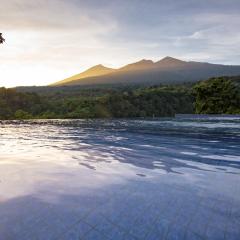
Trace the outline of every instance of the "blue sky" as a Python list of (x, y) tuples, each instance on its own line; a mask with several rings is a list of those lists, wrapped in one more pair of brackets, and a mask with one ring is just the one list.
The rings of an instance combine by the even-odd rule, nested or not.
[(240, 0), (170, 0), (166, 1), (160, 0), (69, 0), (2, 0), (0, 7), (0, 30), (7, 40), (6, 44), (0, 46), (0, 72), (1, 76), (0, 85), (8, 86), (25, 85), (44, 85), (64, 78), (82, 71), (91, 66), (101, 63), (110, 67), (116, 67), (145, 58), (154, 60), (158, 60), (166, 56), (172, 56), (180, 59), (228, 64), (240, 64)]

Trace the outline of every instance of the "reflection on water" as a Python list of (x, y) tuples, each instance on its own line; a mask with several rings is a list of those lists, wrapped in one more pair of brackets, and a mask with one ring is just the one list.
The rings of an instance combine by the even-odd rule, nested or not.
[(53, 120), (31, 121), (4, 121), (0, 123), (0, 217), (0, 239), (143, 239), (237, 239), (240, 233), (240, 119), (236, 118), (218, 119), (161, 119), (152, 121), (138, 120)]

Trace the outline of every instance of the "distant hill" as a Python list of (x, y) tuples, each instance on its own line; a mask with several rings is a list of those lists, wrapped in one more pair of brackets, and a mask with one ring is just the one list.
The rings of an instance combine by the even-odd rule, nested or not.
[(141, 84), (145, 85), (162, 84), (167, 84), (189, 82), (195, 82), (212, 77), (225, 76), (235, 76), (240, 75), (240, 66), (223, 65), (189, 61), (191, 62), (184, 61), (170, 57), (166, 57), (161, 60), (156, 62), (144, 59), (138, 62), (127, 65), (118, 69), (107, 68), (102, 65), (98, 65), (87, 70), (81, 73), (53, 84), (51, 86), (87, 85), (116, 84), (120, 85), (124, 84)]
[(61, 81), (51, 85), (64, 85), (70, 82), (86, 78), (91, 77), (93, 77), (105, 75), (113, 72), (116, 69), (108, 68), (106, 67), (100, 64), (99, 64), (83, 72), (70, 77), (65, 79)]

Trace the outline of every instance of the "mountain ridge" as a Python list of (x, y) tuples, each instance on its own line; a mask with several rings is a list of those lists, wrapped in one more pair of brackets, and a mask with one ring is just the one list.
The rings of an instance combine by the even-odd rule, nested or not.
[(106, 67), (101, 64), (98, 64), (78, 74), (74, 75), (70, 77), (55, 83), (54, 83), (50, 85), (60, 84), (64, 84), (73, 81), (89, 77), (92, 77), (104, 75), (114, 71), (115, 69), (110, 68)]
[(80, 85), (112, 84), (155, 84), (170, 83), (193, 82), (212, 77), (216, 77), (225, 75), (234, 76), (240, 75), (240, 66), (216, 64), (203, 62), (185, 61), (168, 56), (154, 63), (152, 60), (145, 59), (126, 65), (117, 69), (105, 67), (101, 64), (92, 67), (83, 72), (50, 85), (51, 86)]

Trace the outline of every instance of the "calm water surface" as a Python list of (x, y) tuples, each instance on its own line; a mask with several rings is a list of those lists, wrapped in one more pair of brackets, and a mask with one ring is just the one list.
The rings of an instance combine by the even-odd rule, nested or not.
[(65, 240), (80, 239), (110, 239), (114, 240), (127, 239), (142, 239), (146, 240), (167, 239), (193, 240), (197, 239), (222, 240), (240, 239), (240, 119), (225, 118), (221, 119), (210, 118), (201, 120), (185, 119), (161, 119), (154, 121), (132, 120), (114, 120), (110, 121), (96, 120), (91, 121), (83, 120), (1, 121), (0, 125), (0, 240), (34, 240), (61, 239)]

